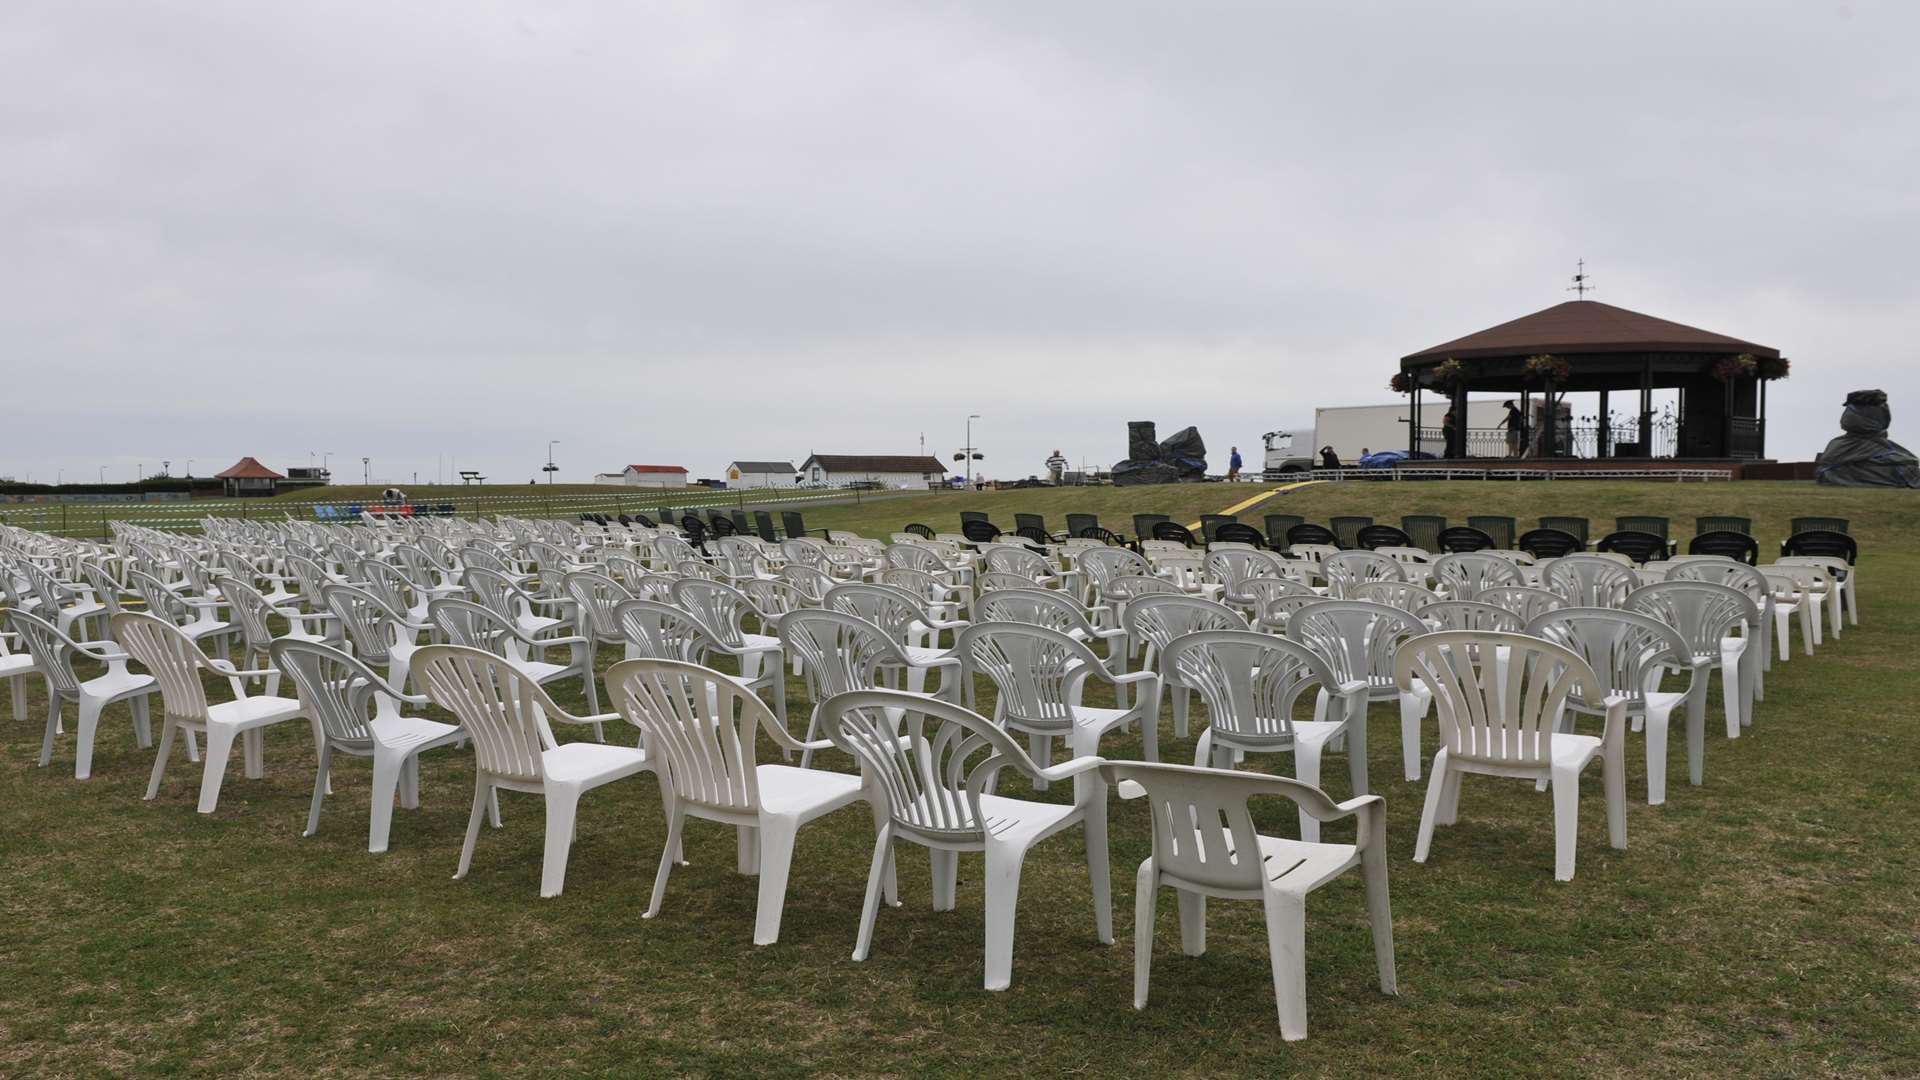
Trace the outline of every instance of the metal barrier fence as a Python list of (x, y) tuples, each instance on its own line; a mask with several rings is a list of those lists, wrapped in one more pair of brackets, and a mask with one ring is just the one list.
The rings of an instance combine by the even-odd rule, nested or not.
[(1734, 470), (1727, 468), (1697, 467), (1679, 468), (1600, 467), (1554, 468), (1548, 466), (1490, 467), (1465, 467), (1410, 465), (1404, 463), (1391, 467), (1369, 468), (1315, 469), (1310, 473), (1300, 474), (1300, 479), (1385, 481), (1390, 480), (1574, 480), (1607, 479), (1668, 480), (1676, 482), (1726, 480), (1734, 479)]
[[(423, 499), (406, 504), (415, 515), (474, 518), (503, 516), (531, 518), (572, 517), (582, 513), (658, 515), (661, 510), (758, 509), (776, 510), (936, 492), (899, 490), (825, 489), (786, 491), (755, 489), (700, 491), (636, 491), (611, 488), (605, 493), (498, 495)], [(357, 521), (359, 508), (382, 512), (401, 512), (384, 503), (349, 500), (288, 501), (238, 498), (157, 503), (55, 503), (0, 506), (0, 523), (74, 538), (102, 538), (110, 535), (109, 522), (120, 521), (160, 530), (197, 531), (204, 517), (267, 520)]]

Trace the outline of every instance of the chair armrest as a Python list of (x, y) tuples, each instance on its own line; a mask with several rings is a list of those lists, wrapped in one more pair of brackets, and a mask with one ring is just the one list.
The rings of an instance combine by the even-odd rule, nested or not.
[(1036, 775), (1049, 781), (1064, 780), (1080, 774), (1095, 770), (1105, 763), (1105, 759), (1097, 756), (1082, 756), (1057, 765), (1036, 770)]
[(1158, 672), (1147, 670), (1143, 670), (1110, 677), (1109, 681), (1117, 685), (1156, 680), (1160, 677)]

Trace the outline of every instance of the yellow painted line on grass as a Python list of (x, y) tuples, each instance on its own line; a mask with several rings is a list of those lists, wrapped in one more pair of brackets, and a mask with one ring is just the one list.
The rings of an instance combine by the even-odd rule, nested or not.
[[(1329, 483), (1332, 481), (1315, 479), (1289, 483), (1267, 490), (1233, 505), (1220, 512), (1227, 515), (1235, 515), (1266, 500), (1275, 495), (1287, 493), (1311, 486)], [(1197, 530), (1202, 526), (1198, 520), (1185, 526), (1190, 530)]]

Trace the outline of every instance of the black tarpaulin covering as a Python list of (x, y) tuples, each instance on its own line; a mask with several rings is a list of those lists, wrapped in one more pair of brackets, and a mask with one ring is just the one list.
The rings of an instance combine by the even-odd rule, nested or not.
[(1113, 466), (1113, 483), (1119, 486), (1170, 483), (1203, 479), (1206, 471), (1205, 443), (1195, 427), (1187, 427), (1162, 442), (1155, 443), (1156, 425), (1149, 421), (1129, 422), (1129, 457)]
[(1840, 423), (1845, 434), (1832, 440), (1820, 456), (1814, 472), (1819, 483), (1840, 486), (1880, 486), (1920, 488), (1920, 462), (1914, 454), (1889, 438), (1890, 413), (1885, 392), (1878, 390), (1862, 390), (1847, 395)]

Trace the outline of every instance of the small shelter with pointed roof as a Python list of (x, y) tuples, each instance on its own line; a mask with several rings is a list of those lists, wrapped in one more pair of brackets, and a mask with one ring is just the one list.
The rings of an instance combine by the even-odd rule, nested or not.
[[(1775, 348), (1582, 298), (1564, 303), (1402, 357), (1396, 385), (1412, 395), (1410, 450), (1448, 459), (1502, 455), (1510, 445), (1502, 432), (1480, 434), (1440, 421), (1448, 411), (1463, 417), (1468, 393), (1505, 393), (1524, 400), (1523, 416), (1540, 418), (1540, 430), (1529, 433), (1526, 444), (1537, 456), (1652, 457), (1755, 460), (1765, 457), (1765, 382), (1786, 376), (1788, 363)], [(1561, 430), (1569, 412), (1559, 401), (1568, 392), (1598, 392), (1594, 431)], [(1674, 429), (1655, 438), (1652, 394), (1665, 388), (1679, 392)], [(1609, 395), (1615, 392), (1638, 394), (1638, 416), (1618, 426), (1610, 421)], [(1437, 408), (1423, 402), (1422, 394), (1437, 392), (1447, 400)], [(1535, 393), (1544, 396), (1541, 409), (1532, 408)]]
[(274, 494), (279, 483), (287, 477), (265, 466), (252, 456), (246, 456), (225, 471), (216, 474), (216, 478), (223, 482), (224, 492), (228, 497), (269, 496)]

